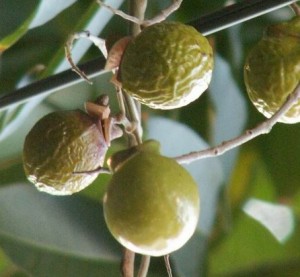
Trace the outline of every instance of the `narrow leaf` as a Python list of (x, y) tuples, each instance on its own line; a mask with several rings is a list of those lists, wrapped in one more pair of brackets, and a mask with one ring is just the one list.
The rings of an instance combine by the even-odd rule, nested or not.
[(30, 16), (25, 20), (21, 26), (12, 33), (7, 36), (1, 40), (0, 41), (0, 54), (2, 53), (10, 47), (20, 39), (28, 30), (30, 24), (35, 16), (36, 12), (36, 10), (34, 10)]

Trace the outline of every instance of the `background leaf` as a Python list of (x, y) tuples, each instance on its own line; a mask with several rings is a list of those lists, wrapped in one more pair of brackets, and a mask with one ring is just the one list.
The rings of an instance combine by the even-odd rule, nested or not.
[[(20, 39), (28, 30), (36, 27), (41, 25), (45, 23), (53, 18), (62, 11), (74, 3), (77, 0), (65, 0), (67, 1), (57, 0), (52, 1), (46, 0), (40, 0), (39, 2), (35, 1), (36, 5), (34, 9), (28, 18), (19, 26), (11, 33), (0, 40), (0, 53), (3, 52), (10, 47)], [(7, 9), (6, 8), (6, 12), (15, 12), (16, 9), (22, 9), (18, 4), (15, 8)], [(6, 13), (3, 17), (11, 16), (11, 13)], [(5, 5), (3, 2), (2, 4), (4, 7)], [(14, 2), (13, 0), (9, 2)]]
[[(0, 198), (0, 243), (14, 262), (21, 266), (36, 276), (74, 276), (75, 272), (79, 276), (84, 276), (82, 269), (86, 275), (93, 276), (105, 275), (110, 276), (116, 276), (118, 272), (118, 265), (121, 251), (119, 246), (112, 238), (106, 227), (102, 214), (102, 210), (101, 205), (83, 198), (77, 197), (55, 197), (40, 193), (32, 187), (27, 185), (16, 185), (1, 189)], [(62, 258), (66, 264), (59, 265)]]

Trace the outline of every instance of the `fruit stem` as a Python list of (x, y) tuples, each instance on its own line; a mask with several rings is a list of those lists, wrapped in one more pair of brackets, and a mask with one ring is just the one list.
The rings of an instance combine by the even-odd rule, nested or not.
[(299, 101), (300, 97), (300, 81), (294, 90), (287, 98), (285, 102), (277, 111), (273, 116), (266, 120), (262, 122), (252, 129), (247, 130), (239, 136), (229, 140), (225, 141), (218, 145), (204, 150), (192, 152), (191, 153), (180, 156), (174, 158), (178, 163), (183, 164), (187, 164), (200, 159), (219, 156), (230, 150), (239, 146), (255, 138), (260, 135), (269, 133), (273, 127), (278, 121), (293, 105)]
[(145, 277), (147, 276), (148, 268), (149, 270), (150, 260), (150, 256), (144, 255), (146, 256), (142, 256), (142, 258), (140, 266), (137, 277)]
[(122, 276), (125, 277), (134, 277), (134, 267), (135, 253), (130, 250), (129, 250), (125, 248), (124, 251), (122, 263), (122, 269), (121, 267), (122, 272)]
[(168, 277), (172, 277), (173, 276), (172, 273), (172, 268), (171, 270), (169, 255), (165, 255), (164, 258), (165, 263), (168, 275)]

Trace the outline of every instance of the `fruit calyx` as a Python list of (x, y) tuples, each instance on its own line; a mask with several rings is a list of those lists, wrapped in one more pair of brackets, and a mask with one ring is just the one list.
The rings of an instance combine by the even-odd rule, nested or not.
[(125, 162), (131, 158), (135, 155), (142, 152), (152, 153), (159, 154), (160, 152), (160, 144), (158, 141), (154, 140), (147, 140), (143, 142), (143, 143), (118, 152), (114, 154), (109, 158), (107, 162), (110, 169), (114, 172), (118, 170), (122, 165)]

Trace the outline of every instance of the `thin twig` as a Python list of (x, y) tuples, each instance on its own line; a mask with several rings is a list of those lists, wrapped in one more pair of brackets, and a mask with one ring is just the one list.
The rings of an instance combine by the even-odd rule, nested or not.
[(135, 253), (130, 250), (129, 250), (125, 248), (124, 251), (121, 267), (122, 275), (122, 277), (134, 277), (134, 267)]
[(183, 0), (173, 0), (173, 3), (165, 9), (161, 10), (160, 13), (151, 19), (149, 20), (144, 20), (144, 23), (143, 21), (142, 26), (146, 27), (147, 26), (154, 25), (152, 24), (158, 23), (164, 20), (170, 15), (174, 12), (180, 7)]
[(166, 269), (167, 269), (168, 277), (172, 277), (173, 276), (172, 273), (172, 268), (171, 270), (169, 255), (165, 255), (164, 258)]
[(138, 18), (134, 16), (129, 15), (120, 10), (114, 8), (109, 5), (105, 4), (103, 1), (97, 0), (96, 2), (101, 6), (102, 6), (110, 10), (113, 14), (118, 15), (124, 19), (135, 23), (139, 25), (141, 25), (143, 22), (143, 20), (141, 20)]
[(85, 38), (93, 42), (96, 47), (100, 50), (105, 58), (107, 58), (107, 51), (105, 43), (105, 40), (102, 39), (91, 35), (89, 31), (84, 31), (76, 33), (75, 33), (71, 35), (65, 45), (65, 53), (66, 57), (70, 64), (72, 69), (76, 73), (90, 84), (92, 84), (92, 82), (85, 73), (81, 70), (79, 68), (74, 62), (72, 58), (72, 49), (74, 41), (83, 38)]
[(187, 164), (200, 159), (219, 156), (230, 150), (239, 146), (247, 142), (260, 135), (269, 133), (274, 125), (277, 123), (281, 116), (285, 114), (300, 98), (300, 81), (297, 86), (293, 92), (288, 96), (286, 101), (281, 107), (273, 116), (259, 124), (252, 129), (248, 130), (243, 134), (235, 138), (225, 141), (218, 145), (207, 149), (193, 152), (180, 156), (174, 158), (178, 163), (183, 164)]
[(296, 16), (300, 16), (300, 8), (298, 4), (296, 3), (292, 3), (290, 6), (294, 12)]
[(66, 43), (65, 48), (65, 55), (67, 59), (71, 66), (72, 71), (73, 71), (79, 75), (82, 78), (90, 84), (92, 84), (92, 83), (85, 73), (83, 72), (85, 71), (80, 70), (76, 64), (74, 62), (72, 58), (72, 49), (73, 43), (76, 38), (76, 36), (72, 34)]
[(150, 263), (150, 256), (144, 255), (146, 256), (142, 256), (142, 258), (140, 266), (137, 277), (146, 277), (147, 275)]
[(145, 27), (148, 26), (158, 23), (164, 20), (179, 8), (183, 0), (173, 0), (171, 5), (164, 9), (160, 11), (161, 12), (151, 19), (147, 20), (140, 19), (135, 16), (129, 15), (108, 5), (104, 3), (100, 0), (97, 0), (97, 3), (102, 6), (108, 9), (113, 13), (120, 16), (125, 19), (134, 23)]

